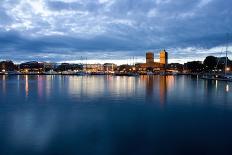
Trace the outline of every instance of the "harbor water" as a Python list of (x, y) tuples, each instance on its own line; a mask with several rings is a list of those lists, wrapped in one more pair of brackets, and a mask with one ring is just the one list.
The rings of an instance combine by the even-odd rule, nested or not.
[(124, 154), (143, 155), (155, 154), (159, 155), (188, 154), (218, 154), (223, 155), (232, 154), (232, 83), (228, 82), (198, 79), (197, 77), (189, 76), (138, 76), (134, 77), (120, 76), (72, 76), (50, 75), (22, 75), (14, 76), (0, 75), (0, 154), (7, 155), (27, 155), (31, 154), (68, 155), (117, 155)]

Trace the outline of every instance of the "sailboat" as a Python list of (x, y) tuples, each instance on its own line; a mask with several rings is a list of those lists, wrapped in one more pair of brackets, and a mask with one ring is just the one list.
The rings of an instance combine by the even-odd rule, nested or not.
[[(232, 83), (232, 75), (230, 74), (228, 74), (228, 70), (229, 72), (230, 68), (228, 68), (228, 41), (227, 39), (226, 49), (225, 53), (226, 51), (225, 63), (224, 74), (216, 74), (216, 73), (213, 75), (204, 75), (203, 74), (202, 79), (212, 80), (227, 81), (231, 81)], [(220, 58), (218, 60), (217, 66), (214, 68), (217, 68)]]

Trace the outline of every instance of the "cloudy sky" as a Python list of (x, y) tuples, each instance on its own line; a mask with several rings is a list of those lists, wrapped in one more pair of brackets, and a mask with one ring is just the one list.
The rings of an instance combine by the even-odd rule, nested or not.
[(77, 62), (86, 57), (90, 62), (97, 62), (114, 61), (118, 63), (130, 63), (130, 59), (134, 56), (136, 61), (143, 61), (144, 56), (146, 51), (153, 51), (158, 59), (159, 50), (166, 48), (169, 53), (170, 62), (183, 62), (191, 60), (201, 60), (207, 55), (212, 55), (219, 56), (222, 51), (225, 51), (226, 33), (230, 33), (229, 45), (232, 41), (231, 37), (232, 29), (232, 0), (0, 0), (0, 60), (11, 59), (18, 62), (32, 60), (44, 61), (69, 62)]

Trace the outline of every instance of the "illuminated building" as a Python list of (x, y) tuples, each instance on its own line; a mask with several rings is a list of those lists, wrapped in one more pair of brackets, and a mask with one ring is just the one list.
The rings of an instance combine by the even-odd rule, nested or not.
[(104, 71), (109, 72), (113, 72), (117, 69), (117, 65), (112, 63), (106, 63), (102, 66), (104, 67)]
[[(147, 52), (146, 55), (146, 63), (138, 63), (135, 65), (137, 69), (137, 71), (139, 71), (141, 73), (149, 71), (155, 71), (153, 72), (159, 71), (162, 66), (161, 67), (161, 63), (157, 62), (154, 62), (154, 53), (150, 52)], [(165, 51), (166, 52), (165, 56), (166, 60), (165, 62), (167, 63), (167, 52)]]
[(173, 72), (182, 72), (184, 68), (184, 66), (182, 64), (178, 63), (172, 63), (168, 64), (168, 70), (172, 71)]
[(162, 50), (160, 53), (160, 64), (161, 66), (159, 67), (166, 68), (168, 64), (168, 52), (167, 54), (166, 50)]
[(83, 67), (85, 71), (90, 72), (99, 72), (104, 70), (103, 65), (101, 64), (85, 64)]
[(150, 52), (147, 52), (146, 55), (146, 64), (153, 64), (154, 62), (154, 53)]
[(54, 69), (57, 68), (58, 64), (54, 63), (42, 62), (44, 63), (42, 63), (44, 67), (44, 71), (46, 72)]
[(44, 64), (34, 61), (30, 61), (32, 62), (28, 62), (20, 64), (20, 72), (25, 73), (42, 73), (44, 69)]

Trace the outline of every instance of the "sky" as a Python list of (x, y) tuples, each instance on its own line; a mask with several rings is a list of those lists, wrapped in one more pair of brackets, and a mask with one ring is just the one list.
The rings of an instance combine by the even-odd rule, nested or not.
[[(35, 60), (36, 61), (61, 62), (69, 62), (74, 63), (86, 61), (86, 57), (89, 63), (95, 63), (114, 62), (119, 64), (145, 61), (145, 52), (150, 51), (155, 52), (155, 58), (158, 62), (159, 50), (166, 49), (169, 54), (169, 62), (184, 62), (194, 60), (203, 60), (207, 55), (224, 56), (226, 43), (228, 41), (230, 51), (232, 51), (232, 0), (0, 0), (0, 60), (12, 60), (18, 62)], [(232, 58), (231, 52), (229, 52), (229, 58)]]

